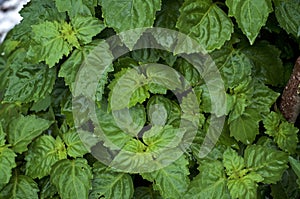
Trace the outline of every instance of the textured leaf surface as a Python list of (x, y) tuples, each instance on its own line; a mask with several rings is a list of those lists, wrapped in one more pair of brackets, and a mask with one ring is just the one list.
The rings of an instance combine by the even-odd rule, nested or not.
[(28, 150), (27, 148), (28, 144), (32, 142), (33, 139), (40, 135), (43, 131), (48, 129), (52, 123), (53, 122), (44, 119), (38, 118), (33, 115), (25, 116), (21, 116), (11, 121), (8, 132), (8, 139), (9, 143), (13, 146), (13, 150), (18, 153), (21, 153)]
[(34, 178), (38, 178), (40, 179), (50, 174), (51, 168), (53, 164), (62, 159), (68, 158), (67, 157), (66, 150), (64, 145), (60, 138), (59, 137), (55, 140), (52, 136), (43, 135), (45, 136), (40, 137), (30, 145), (30, 147), (28, 151), (28, 155), (25, 158), (26, 162), (27, 160), (26, 167), (26, 174), (34, 179)]
[(104, 0), (100, 0), (100, 4), (102, 7), (103, 16), (105, 20), (105, 24), (110, 27), (111, 27), (118, 33), (129, 30), (137, 28), (150, 27), (153, 25), (155, 17), (156, 11), (160, 10), (161, 4), (161, 0), (138, 1), (132, 0), (124, 0), (120, 3), (121, 2), (117, 0), (109, 1)]
[(249, 144), (253, 142), (255, 140), (256, 136), (259, 132), (259, 127), (258, 122), (261, 120), (260, 115), (256, 110), (250, 109), (246, 109), (244, 113), (241, 116), (230, 123), (230, 136), (233, 136), (236, 140), (240, 141), (245, 144)]
[(215, 51), (212, 53), (212, 57), (214, 61), (219, 69), (225, 84), (226, 89), (227, 88), (232, 88), (236, 87), (242, 83), (240, 82), (246, 81), (248, 81), (247, 80), (251, 74), (252, 64), (250, 59), (242, 53), (229, 46), (224, 46), (222, 49)]
[(10, 181), (7, 185), (0, 193), (0, 198), (11, 199), (38, 199), (38, 195), (39, 189), (37, 183), (29, 177), (28, 176), (20, 175), (15, 175)]
[(72, 18), (77, 16), (80, 15), (86, 16), (90, 16), (94, 15), (95, 11), (94, 8), (97, 4), (97, 0), (67, 0), (69, 1), (61, 0), (55, 0), (56, 6), (60, 12), (64, 12), (67, 11), (68, 13)]
[(51, 182), (55, 185), (58, 190), (59, 194), (62, 198), (72, 198), (77, 199), (88, 198), (88, 194), (91, 187), (92, 172), (90, 167), (85, 159), (78, 158), (73, 160), (62, 160), (58, 162), (52, 167), (51, 174)]
[(14, 150), (10, 149), (6, 146), (2, 146), (4, 145), (0, 146), (0, 166), (1, 164), (0, 171), (0, 180), (1, 178), (0, 185), (0, 190), (8, 183), (12, 175), (12, 169), (17, 166), (15, 162), (15, 160), (16, 154), (12, 151)]
[(189, 171), (187, 167), (188, 163), (188, 162), (184, 156), (183, 156), (168, 166), (156, 171), (149, 173), (143, 173), (142, 176), (145, 180), (146, 179), (155, 183), (153, 186), (154, 190), (158, 190), (163, 198), (177, 198), (184, 195), (188, 187), (189, 181), (188, 177), (189, 173)]
[(211, 0), (186, 0), (180, 10), (180, 16), (177, 22), (176, 27), (182, 32), (186, 34), (196, 40), (201, 46), (203, 48), (209, 52), (219, 48), (224, 44), (226, 40), (229, 40), (233, 31), (233, 25), (229, 17), (215, 4), (213, 4)]
[(82, 141), (78, 133), (74, 130), (71, 130), (64, 134), (63, 135), (63, 139), (67, 147), (67, 154), (71, 157), (75, 158), (78, 157), (84, 157), (82, 156), (89, 152), (88, 151), (88, 150)]
[(65, 22), (61, 23), (47, 21), (40, 24), (32, 26), (32, 30), (35, 35), (33, 37), (37, 45), (33, 46), (29, 51), (29, 55), (37, 60), (37, 62), (41, 61), (45, 61), (49, 66), (49, 67), (53, 67), (63, 56), (69, 54), (74, 44), (78, 46), (78, 42), (74, 32), (69, 24)]
[(253, 46), (242, 49), (242, 52), (247, 55), (247, 57), (251, 59), (253, 61), (254, 65), (254, 73), (256, 78), (262, 81), (267, 84), (269, 84), (275, 86), (281, 85), (285, 82), (283, 82), (283, 78), (284, 70), (282, 61), (280, 58), (280, 50), (278, 49), (274, 46), (265, 41), (264, 41), (254, 44)]
[(250, 44), (253, 44), (260, 31), (261, 27), (264, 26), (268, 18), (269, 14), (273, 11), (272, 7), (272, 3), (271, 0), (226, 0), (226, 4), (229, 8), (229, 16), (234, 16), (239, 26), (242, 30), (244, 34), (249, 38)]
[(92, 183), (93, 189), (89, 194), (90, 198), (97, 198), (101, 197), (119, 199), (131, 199), (133, 196), (134, 189), (132, 179), (130, 175), (125, 173), (119, 173), (111, 171), (112, 170), (98, 162), (94, 164), (93, 169), (93, 173), (94, 175)]
[(296, 38), (300, 37), (300, 2), (297, 0), (291, 0), (287, 1), (283, 0), (274, 0), (275, 6), (275, 11), (276, 17), (281, 27), (285, 29), (287, 33), (289, 33), (296, 37)]
[(273, 112), (271, 112), (264, 120), (263, 122), (266, 129), (265, 133), (273, 137), (274, 137), (275, 142), (278, 144), (279, 148), (283, 150), (292, 154), (296, 151), (297, 144), (298, 142), (298, 138), (297, 134), (299, 130), (298, 128), (294, 127), (294, 125), (284, 120), (282, 116), (277, 113)]
[(233, 179), (228, 181), (227, 185), (230, 192), (231, 197), (234, 198), (253, 199), (257, 198), (257, 187), (258, 187), (257, 183), (262, 181), (263, 179), (260, 175), (255, 173), (256, 172), (252, 172), (238, 179)]
[(282, 174), (287, 167), (288, 159), (288, 154), (285, 153), (281, 151), (258, 145), (251, 145), (246, 148), (244, 155), (245, 162), (246, 166), (262, 176), (264, 178), (263, 181), (265, 183), (275, 183), (279, 180), (281, 179)]
[(77, 38), (84, 44), (87, 44), (91, 42), (92, 41), (92, 37), (96, 35), (102, 31), (105, 27), (102, 21), (101, 21), (94, 17), (83, 17), (80, 16), (76, 17), (71, 21), (74, 28), (75, 33)]
[(184, 199), (193, 198), (209, 199), (214, 198), (220, 198), (229, 199), (231, 198), (229, 194), (229, 192), (226, 185), (226, 179), (223, 164), (219, 161), (214, 161), (212, 162), (203, 162), (200, 166), (199, 168), (200, 172), (192, 181), (187, 192), (184, 196)]
[(15, 60), (15, 62), (11, 65), (12, 73), (10, 76), (7, 88), (4, 99), (5, 101), (14, 102), (18, 102), (18, 101), (26, 103), (26, 102), (37, 101), (43, 99), (47, 94), (51, 93), (53, 88), (56, 76), (56, 71), (54, 68), (50, 69), (47, 65), (43, 64), (31, 64), (26, 62), (24, 53), (22, 52)]

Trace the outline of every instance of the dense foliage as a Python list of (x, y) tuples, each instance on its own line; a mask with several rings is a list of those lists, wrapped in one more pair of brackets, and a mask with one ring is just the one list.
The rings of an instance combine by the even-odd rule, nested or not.
[[(102, 0), (32, 0), (20, 11), (23, 19), (7, 36), (0, 49), (0, 199), (19, 198), (25, 199), (44, 198), (106, 198), (110, 199), (183, 198), (241, 198), (245, 199), (266, 198), (300, 198), (300, 156), (297, 124), (287, 122), (275, 105), (289, 78), (299, 52), (300, 40), (300, 0), (124, 0), (120, 1)], [(194, 39), (198, 45), (205, 49), (216, 65), (224, 82), (225, 110), (219, 111), (213, 108), (213, 104), (220, 99), (211, 99), (204, 77), (193, 65), (181, 56), (180, 52), (176, 54), (166, 50), (149, 48), (129, 51), (142, 34), (122, 36), (123, 31), (144, 27), (160, 27), (181, 32)], [(88, 131), (98, 131), (91, 120), (84, 121), (85, 126), (79, 129), (73, 114), (76, 77), (82, 64), (93, 64), (86, 61), (95, 48), (99, 47), (110, 56), (99, 58), (106, 63), (112, 63), (102, 72), (93, 100), (104, 138), (97, 134), (91, 135)], [(214, 148), (204, 158), (199, 152), (214, 117), (225, 118), (225, 124)], [(150, 172), (141, 168), (144, 163), (142, 158), (151, 158), (159, 164), (164, 161), (168, 162), (168, 155), (179, 152), (181, 148), (183, 154), (166, 166)], [(134, 121), (116, 122), (112, 111), (127, 108)], [(174, 137), (184, 140), (190, 128), (198, 129), (191, 144), (183, 147), (184, 143), (174, 142)], [(114, 59), (109, 45), (113, 45), (128, 49), (128, 53)], [(103, 157), (106, 150), (116, 159), (108, 167), (97, 159), (97, 155)], [(119, 43), (104, 45), (105, 40), (114, 35), (121, 35)], [(163, 150), (167, 155), (157, 159), (152, 155), (167, 146), (169, 150)], [(90, 112), (85, 102), (81, 102), (79, 110), (85, 113)], [(116, 164), (130, 163), (130, 168), (119, 169)], [(193, 56), (193, 46), (185, 46), (186, 53)], [(192, 89), (182, 88), (185, 77)], [(152, 83), (156, 79), (165, 79), (160, 84)], [(129, 104), (121, 101), (130, 95)], [(113, 144), (102, 144), (108, 138)], [(175, 49), (181, 44), (172, 41)], [(120, 101), (112, 106), (114, 97)], [(90, 147), (86, 147), (82, 140), (89, 143)], [(175, 97), (174, 90), (182, 97)], [(133, 93), (125, 88), (135, 89)], [(87, 78), (86, 89), (90, 86)], [(189, 125), (181, 126), (182, 121)], [(114, 89), (120, 91), (113, 94)], [(100, 141), (95, 142), (94, 136)], [(160, 38), (153, 36), (159, 42)]]

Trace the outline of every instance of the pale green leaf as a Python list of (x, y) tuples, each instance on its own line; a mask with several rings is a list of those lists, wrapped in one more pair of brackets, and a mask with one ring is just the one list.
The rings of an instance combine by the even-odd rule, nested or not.
[(169, 165), (156, 171), (154, 171), (150, 173), (143, 173), (141, 174), (143, 178), (152, 182), (154, 182), (153, 188), (154, 190), (158, 190), (163, 198), (178, 198), (183, 196), (187, 189), (189, 184), (189, 180), (188, 175), (189, 175), (189, 171), (187, 167), (188, 163), (187, 159), (183, 156), (181, 156), (181, 157)]
[(102, 21), (94, 17), (86, 17), (78, 16), (71, 20), (71, 22), (75, 32), (75, 34), (79, 41), (81, 41), (83, 44), (87, 44), (91, 42), (93, 37), (95, 36), (102, 31), (105, 27)]
[(0, 198), (11, 199), (38, 199), (38, 195), (39, 189), (37, 183), (29, 177), (28, 176), (20, 175), (14, 175), (11, 179), (10, 181), (3, 190), (1, 190), (0, 194)]
[(21, 115), (20, 117), (13, 119), (10, 123), (8, 130), (7, 141), (11, 144), (14, 151), (18, 153), (21, 153), (28, 150), (27, 147), (33, 140), (35, 138), (39, 136), (40, 135), (51, 126), (52, 122), (44, 119), (38, 118), (37, 117), (33, 115), (23, 116)]
[(34, 101), (38, 101), (45, 98), (46, 96), (51, 93), (55, 82), (56, 76), (56, 71), (54, 68), (50, 69), (47, 65), (43, 64), (30, 64), (25, 61), (25, 52), (19, 52), (18, 57), (14, 59), (14, 63), (11, 64), (12, 74), (10, 75), (8, 85), (5, 94), (4, 100), (11, 102), (17, 102), (19, 101), (24, 103)]
[(129, 69), (124, 69), (119, 72), (115, 74), (115, 79), (110, 83), (109, 87), (111, 91), (109, 95), (110, 109), (113, 110), (120, 110), (124, 108), (129, 108), (137, 104), (137, 103), (141, 103), (145, 101), (146, 99), (150, 97), (148, 90), (145, 86), (146, 85), (148, 81), (145, 75), (141, 74), (137, 69), (133, 68), (132, 69), (128, 68)]
[(252, 172), (242, 177), (241, 178), (228, 180), (228, 181), (227, 185), (230, 192), (231, 197), (234, 198), (252, 199), (256, 199), (257, 197), (257, 189), (258, 185), (257, 183), (262, 181), (263, 179), (260, 175), (254, 172)]
[(75, 158), (80, 157), (84, 157), (82, 156), (89, 152), (88, 150), (81, 139), (80, 135), (74, 130), (69, 130), (67, 133), (63, 134), (63, 138), (65, 145), (66, 143), (67, 149), (67, 154), (71, 157)]
[(235, 173), (240, 171), (245, 167), (244, 160), (241, 156), (239, 156), (237, 152), (234, 150), (230, 148), (228, 148), (223, 154), (223, 163), (226, 170), (227, 175), (231, 176), (231, 175), (235, 174)]
[(152, 126), (152, 128), (144, 133), (143, 136), (143, 142), (147, 145), (147, 149), (146, 152), (151, 152), (155, 154), (165, 153), (165, 150), (167, 150), (171, 148), (175, 148), (181, 143), (183, 135), (184, 135), (185, 131), (181, 129), (177, 129), (172, 126), (167, 125), (165, 126)]
[(6, 146), (2, 146), (4, 145), (0, 146), (0, 166), (1, 164), (0, 171), (0, 177), (1, 181), (0, 182), (0, 190), (8, 183), (12, 175), (12, 169), (17, 166), (15, 162), (15, 160), (16, 154), (11, 149)]
[(151, 82), (156, 83), (170, 90), (181, 89), (183, 88), (183, 84), (180, 80), (181, 75), (175, 70), (167, 66), (159, 64), (150, 64), (145, 66), (146, 70), (146, 73), (147, 77)]
[(246, 109), (244, 113), (239, 117), (231, 122), (230, 125), (230, 136), (232, 136), (238, 141), (240, 141), (245, 144), (251, 144), (255, 139), (257, 134), (259, 134), (259, 122), (262, 118), (261, 119), (260, 113), (253, 109)]
[(58, 191), (61, 198), (70, 199), (77, 199), (88, 198), (88, 194), (91, 187), (92, 172), (90, 167), (85, 159), (77, 158), (78, 159), (70, 160), (66, 159), (58, 162), (52, 167), (51, 174), (51, 181), (56, 187)]
[(128, 141), (132, 139), (131, 134), (131, 133), (135, 133), (136, 134), (138, 132), (129, 132), (129, 133), (120, 128), (112, 113), (108, 113), (107, 109), (104, 104), (105, 103), (101, 104), (101, 109), (97, 109), (96, 111), (99, 123), (99, 130), (96, 129), (96, 133), (95, 134), (105, 141), (104, 145), (114, 150), (122, 148)]
[(32, 25), (32, 30), (34, 34), (33, 38), (36, 43), (34, 46), (30, 48), (28, 53), (29, 57), (38, 62), (44, 61), (50, 66), (48, 67), (53, 67), (64, 55), (68, 55), (72, 49), (75, 43), (78, 47), (79, 45), (71, 26), (68, 23), (64, 22), (59, 23), (55, 21), (53, 22), (46, 21), (37, 25)]
[(102, 164), (98, 162), (93, 165), (93, 170), (94, 178), (93, 176), (92, 186), (93, 188), (89, 195), (90, 198), (97, 198), (101, 197), (117, 199), (131, 199), (133, 196), (134, 189), (132, 179), (130, 175), (126, 173), (118, 173), (113, 171), (104, 165), (102, 165)]
[(28, 154), (25, 158), (26, 162), (26, 174), (34, 179), (34, 178), (38, 178), (40, 179), (50, 174), (51, 168), (53, 164), (62, 159), (68, 158), (67, 157), (67, 155), (65, 147), (63, 143), (59, 137), (57, 137), (55, 141), (55, 139), (51, 136), (45, 135), (40, 137), (31, 144), (29, 150), (28, 149)]
[(275, 183), (281, 179), (282, 173), (289, 167), (287, 166), (288, 160), (288, 154), (278, 150), (266, 147), (259, 145), (252, 145), (247, 147), (244, 153), (244, 158), (246, 166), (264, 178), (263, 181), (265, 183)]
[(260, 31), (261, 27), (265, 25), (269, 15), (273, 10), (271, 0), (226, 0), (226, 4), (229, 8), (229, 16), (234, 16), (239, 26), (243, 32), (248, 38), (250, 42), (251, 46), (253, 44)]
[(231, 198), (226, 184), (226, 178), (223, 165), (220, 161), (214, 161), (210, 162), (202, 162), (199, 168), (201, 173), (197, 175), (192, 181), (187, 192), (184, 196), (183, 198), (185, 199), (194, 198), (209, 199), (216, 198), (229, 199)]
[(190, 36), (194, 39), (200, 44), (202, 48), (210, 52), (221, 47), (225, 42), (225, 41), (229, 40), (233, 31), (233, 25), (230, 19), (226, 14), (226, 13), (210, 0), (186, 0), (180, 10), (180, 16), (177, 22), (176, 27), (182, 32)]
[(152, 124), (153, 125), (160, 125), (162, 126), (166, 124), (173, 125), (180, 119), (181, 115), (181, 111), (179, 105), (173, 101), (167, 98), (160, 95), (155, 95), (149, 99), (147, 105), (147, 111), (148, 119)]
[(274, 0), (276, 17), (281, 27), (285, 29), (287, 33), (292, 34), (294, 37), (299, 38), (300, 36), (300, 2), (297, 0)]

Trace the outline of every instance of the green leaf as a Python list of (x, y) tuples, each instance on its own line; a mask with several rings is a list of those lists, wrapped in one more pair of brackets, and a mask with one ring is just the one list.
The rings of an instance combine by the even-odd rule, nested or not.
[(239, 156), (237, 152), (234, 150), (230, 148), (228, 148), (223, 154), (223, 162), (225, 169), (226, 167), (226, 172), (229, 176), (233, 175), (237, 172), (242, 170), (245, 167), (244, 160), (241, 156)]
[(300, 162), (293, 158), (294, 157), (289, 156), (289, 162), (293, 170), (299, 179), (300, 179)]
[(98, 162), (93, 165), (93, 170), (94, 178), (93, 176), (92, 186), (93, 188), (89, 195), (90, 198), (101, 198), (101, 197), (117, 199), (131, 199), (133, 196), (134, 189), (132, 179), (130, 175), (125, 173), (118, 173), (113, 171), (109, 168), (102, 164)]
[(201, 77), (199, 73), (195, 67), (190, 63), (189, 62), (182, 58), (178, 58), (175, 63), (175, 64), (174, 68), (183, 75), (188, 83), (192, 86), (194, 86), (198, 84), (201, 78)]
[(286, 30), (287, 33), (291, 34), (296, 38), (300, 37), (300, 2), (297, 0), (291, 0), (287, 1), (283, 0), (274, 0), (276, 17), (281, 27)]
[(242, 49), (242, 51), (247, 57), (251, 59), (254, 64), (254, 71), (255, 77), (266, 84), (274, 86), (282, 85), (285, 83), (283, 78), (284, 70), (282, 60), (280, 59), (280, 55), (281, 53), (279, 49), (265, 41), (260, 41), (255, 44), (255, 45), (247, 47)]
[(258, 124), (261, 119), (260, 113), (253, 109), (246, 109), (244, 113), (239, 117), (231, 122), (230, 125), (230, 136), (232, 136), (238, 141), (240, 141), (245, 144), (251, 144), (255, 139), (257, 134), (259, 134), (259, 124)]
[(119, 149), (123, 147), (128, 141), (132, 139), (131, 134), (129, 133), (134, 133), (136, 134), (138, 132), (131, 132), (127, 133), (120, 128), (116, 122), (114, 117), (113, 117), (112, 113), (108, 113), (104, 103), (102, 104), (101, 105), (101, 109), (96, 109), (97, 117), (99, 122), (99, 126), (100, 128), (98, 132), (96, 129), (96, 136), (97, 134), (100, 138), (104, 139), (105, 143), (104, 145), (112, 149)]
[(229, 17), (215, 4), (210, 0), (186, 0), (180, 9), (180, 16), (177, 22), (176, 26), (179, 30), (179, 31), (184, 33), (196, 40), (201, 46), (201, 47), (209, 52), (219, 48), (224, 45), (225, 41), (229, 40), (233, 31), (233, 25)]
[(271, 0), (226, 0), (226, 4), (229, 8), (229, 16), (234, 16), (239, 26), (243, 32), (248, 38), (250, 42), (251, 46), (253, 44), (260, 31), (261, 27), (265, 25), (269, 15), (273, 10)]
[(146, 71), (146, 75), (149, 80), (153, 83), (156, 83), (170, 90), (182, 89), (183, 86), (181, 81), (180, 80), (180, 74), (175, 70), (167, 66), (159, 64), (150, 64), (146, 66), (145, 65)]
[(89, 151), (84, 144), (81, 139), (81, 138), (77, 132), (78, 131), (73, 130), (69, 130), (67, 133), (63, 134), (63, 139), (67, 147), (67, 154), (71, 157), (75, 158), (79, 157), (83, 157), (83, 155), (84, 155), (89, 152)]
[(272, 183), (271, 188), (271, 195), (273, 199), (284, 199), (295, 198), (295, 199), (300, 197), (299, 183), (299, 179), (297, 180), (298, 177), (297, 176), (292, 169), (286, 169), (288, 170), (284, 172), (281, 180), (275, 184), (273, 185)]
[(32, 140), (40, 135), (51, 126), (52, 122), (44, 119), (38, 118), (37, 117), (33, 115), (23, 116), (21, 114), (21, 116), (12, 120), (9, 126), (8, 131), (8, 141), (12, 146), (13, 150), (18, 153), (21, 153), (28, 150), (27, 147), (32, 141)]
[(94, 8), (97, 4), (97, 0), (67, 0), (69, 1), (61, 0), (55, 0), (56, 6), (60, 12), (65, 12), (67, 11), (70, 17), (73, 18), (79, 15), (86, 16), (91, 16), (95, 14), (95, 8)]
[(236, 87), (242, 83), (244, 81), (248, 81), (249, 78), (251, 74), (252, 64), (250, 59), (244, 54), (239, 51), (234, 49), (230, 46), (225, 45), (222, 49), (213, 52), (211, 55), (215, 63), (219, 69), (225, 84), (225, 88), (232, 88)]
[(68, 55), (72, 49), (73, 46), (79, 47), (79, 44), (75, 35), (75, 33), (72, 28), (68, 23), (64, 22), (59, 23), (55, 21), (53, 22), (46, 21), (37, 25), (32, 25), (32, 30), (34, 34), (33, 40), (37, 43), (30, 48), (28, 53), (29, 57), (38, 62), (44, 61), (48, 64), (50, 68), (54, 66), (64, 55)]
[(264, 178), (263, 182), (266, 183), (275, 183), (281, 179), (282, 173), (289, 167), (287, 166), (288, 160), (288, 154), (278, 150), (266, 147), (259, 145), (252, 145), (247, 147), (244, 153), (244, 158), (247, 169), (248, 168), (260, 175)]
[(72, 160), (65, 159), (58, 162), (52, 167), (51, 174), (51, 182), (55, 185), (58, 190), (59, 194), (62, 198), (72, 198), (77, 199), (88, 198), (89, 189), (91, 188), (91, 184), (92, 174), (91, 169), (86, 160), (81, 158), (76, 159)]
[(280, 94), (274, 91), (262, 83), (257, 81), (254, 81), (254, 85), (253, 95), (251, 100), (251, 104), (247, 107), (252, 108), (263, 114), (265, 114), (269, 113), (270, 109), (272, 106), (276, 101)]
[(188, 187), (189, 181), (188, 174), (189, 176), (189, 171), (187, 167), (188, 163), (187, 159), (183, 156), (182, 156), (177, 160), (175, 161), (171, 164), (163, 168), (156, 171), (154, 171), (150, 173), (143, 173), (141, 174), (143, 178), (152, 182), (154, 182), (153, 188), (154, 190), (158, 190), (163, 198), (175, 198), (182, 197), (186, 191)]
[(3, 190), (1, 190), (0, 194), (0, 198), (11, 199), (38, 199), (38, 195), (39, 189), (37, 183), (29, 177), (28, 176), (20, 175), (14, 175), (11, 179), (9, 183)]
[(200, 172), (192, 181), (187, 192), (184, 196), (184, 199), (193, 198), (209, 199), (214, 198), (230, 199), (231, 198), (226, 184), (226, 178), (223, 165), (220, 161), (214, 161), (210, 162), (202, 162), (202, 163), (199, 168)]
[[(99, 63), (102, 66), (107, 64), (110, 65), (103, 70), (103, 76), (98, 80), (99, 82), (97, 91), (98, 101), (101, 101), (101, 97), (104, 91), (104, 86), (107, 81), (107, 73), (113, 71), (111, 64), (113, 58), (110, 52), (109, 47), (103, 40), (95, 40), (90, 44), (86, 45), (79, 49), (75, 49), (72, 53), (70, 57), (62, 64), (59, 73), (59, 77), (63, 77), (66, 83), (70, 88), (71, 91), (74, 92), (74, 84), (79, 71), (83, 67), (90, 68), (97, 71), (98, 74), (100, 70)], [(87, 85), (92, 85), (87, 80)], [(111, 55), (111, 56), (103, 56), (104, 54), (107, 55)], [(90, 90), (85, 88), (83, 90)]]
[(77, 38), (78, 38), (79, 42), (80, 40), (83, 44), (87, 44), (91, 42), (92, 41), (92, 37), (96, 36), (99, 33), (105, 28), (105, 26), (102, 21), (101, 21), (94, 17), (88, 17), (78, 16), (71, 20), (71, 22), (73, 27)]
[(162, 2), (162, 6), (161, 11), (158, 12), (156, 16), (155, 25), (157, 27), (159, 27), (171, 29), (175, 29), (176, 23), (179, 16), (180, 15), (179, 10), (180, 7), (182, 3), (181, 0), (177, 1), (167, 0), (163, 0)]
[(0, 190), (8, 183), (12, 175), (12, 169), (17, 166), (15, 162), (15, 160), (16, 154), (10, 149), (6, 146), (2, 145), (1, 147), (0, 145), (0, 166), (1, 164), (0, 171), (0, 177), (1, 181), (0, 182)]
[(160, 95), (155, 95), (149, 99), (147, 105), (147, 111), (148, 119), (151, 123), (153, 125), (159, 125), (163, 126), (167, 124), (172, 125), (178, 120), (180, 119), (181, 115), (181, 111), (179, 105), (173, 101), (167, 98)]
[(54, 198), (55, 194), (57, 197), (57, 190), (55, 186), (50, 182), (50, 177), (46, 177), (44, 178), (39, 181), (40, 189), (40, 194), (39, 194), (41, 199), (43, 199)]
[(175, 148), (181, 143), (183, 135), (184, 135), (185, 131), (181, 129), (173, 128), (175, 127), (167, 125), (165, 126), (154, 126), (143, 134), (143, 141), (147, 146), (147, 148), (146, 152), (152, 152), (160, 154), (161, 153), (165, 153), (165, 149)]
[(31, 144), (29, 150), (28, 149), (28, 154), (25, 158), (26, 162), (26, 174), (34, 179), (34, 178), (38, 178), (40, 179), (50, 174), (51, 168), (57, 161), (67, 158), (66, 150), (64, 145), (60, 138), (58, 136), (55, 141), (55, 139), (51, 136), (45, 135), (40, 137)]
[(150, 27), (153, 25), (156, 13), (156, 11), (160, 10), (161, 4), (161, 0), (138, 1), (130, 0), (125, 0), (121, 3), (118, 1), (112, 1), (100, 0), (100, 4), (102, 7), (102, 13), (105, 23), (109, 27), (111, 27), (118, 33), (128, 30), (136, 29), (137, 28)]
[(25, 103), (33, 101), (37, 102), (38, 101), (45, 98), (49, 94), (51, 93), (55, 82), (56, 76), (56, 70), (53, 68), (49, 69), (47, 65), (43, 64), (30, 64), (25, 61), (25, 52), (19, 52), (18, 56), (11, 65), (12, 73), (9, 78), (8, 85), (5, 94), (4, 101), (13, 102), (21, 102)]
[(257, 197), (257, 189), (258, 185), (257, 183), (262, 181), (263, 179), (260, 175), (254, 172), (252, 172), (238, 179), (233, 179), (228, 181), (227, 185), (230, 192), (231, 197), (234, 198), (252, 199), (256, 199)]
[(145, 76), (146, 75), (141, 74), (138, 70), (134, 68), (133, 69), (127, 68), (129, 69), (124, 69), (119, 72), (115, 74), (115, 79), (110, 83), (109, 87), (111, 91), (109, 95), (110, 108), (113, 110), (120, 110), (125, 108), (129, 108), (137, 104), (138, 103), (143, 103), (146, 99), (150, 97), (148, 90), (145, 86), (145, 85), (148, 81)]
[(6, 142), (6, 133), (3, 131), (2, 122), (0, 122), (0, 147), (4, 146)]
[(294, 125), (286, 121), (283, 117), (283, 116), (275, 112), (271, 112), (263, 121), (265, 129), (266, 127), (266, 131), (265, 133), (273, 137), (279, 148), (291, 154), (295, 153), (298, 141), (298, 137), (297, 134), (299, 130), (298, 128), (294, 127)]
[(136, 187), (134, 191), (134, 194), (133, 199), (163, 199), (159, 194), (158, 192), (152, 190), (151, 188), (147, 187)]

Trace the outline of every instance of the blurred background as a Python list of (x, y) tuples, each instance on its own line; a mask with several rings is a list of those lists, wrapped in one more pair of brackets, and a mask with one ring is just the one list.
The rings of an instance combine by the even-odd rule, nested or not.
[(30, 1), (28, 0), (0, 0), (0, 43), (4, 40), (6, 33), (10, 30), (17, 24), (21, 21), (22, 17), (20, 16), (18, 12), (22, 9), (23, 5)]

